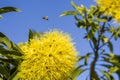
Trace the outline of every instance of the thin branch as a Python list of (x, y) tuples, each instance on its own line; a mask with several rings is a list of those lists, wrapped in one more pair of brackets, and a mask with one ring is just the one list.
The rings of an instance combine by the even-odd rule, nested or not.
[(96, 63), (99, 57), (98, 51), (99, 53), (99, 47), (101, 39), (100, 39), (104, 31), (105, 23), (106, 22), (104, 22), (101, 29), (100, 28), (100, 32), (98, 34), (98, 38), (97, 43), (94, 50), (95, 50), (94, 55), (95, 55), (94, 59), (91, 63), (90, 70), (90, 80), (93, 80), (94, 78), (94, 76), (93, 76), (95, 73), (95, 69)]

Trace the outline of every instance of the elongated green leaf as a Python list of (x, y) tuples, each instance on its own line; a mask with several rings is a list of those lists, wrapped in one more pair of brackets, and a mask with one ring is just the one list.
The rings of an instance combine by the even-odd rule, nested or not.
[(88, 69), (79, 69), (81, 70), (76, 69), (73, 73), (71, 77), (73, 79), (71, 80), (76, 80), (77, 77), (85, 71)]
[(114, 78), (107, 72), (103, 70), (100, 71), (104, 74), (107, 79), (108, 80), (114, 80)]
[(85, 63), (83, 64), (87, 65), (88, 64), (88, 60), (91, 54), (92, 53), (87, 53), (87, 55), (85, 57)]
[(83, 68), (81, 67), (84, 67), (84, 65), (80, 65), (75, 69), (79, 70)]
[(34, 35), (35, 32), (33, 30), (29, 29), (29, 36), (28, 40), (33, 39)]
[(22, 52), (18, 45), (17, 45), (11, 41), (11, 46), (10, 50), (13, 50), (18, 51), (19, 54), (15, 54), (18, 55), (22, 55)]
[(6, 13), (9, 12), (20, 12), (20, 10), (14, 7), (13, 7), (7, 6), (9, 7), (4, 7), (0, 8), (0, 14)]
[(116, 66), (112, 67), (111, 67), (109, 72), (110, 74), (111, 75), (119, 70), (120, 69)]
[(99, 22), (107, 22), (107, 20), (99, 18), (97, 18), (95, 19)]
[(78, 28), (86, 28), (85, 23), (84, 21), (80, 19), (76, 16), (74, 16), (75, 20), (77, 20), (77, 23), (76, 24)]
[[(17, 75), (18, 71), (19, 70), (15, 70), (13, 74), (7, 79), (9, 80), (13, 80), (13, 78)], [(16, 80), (18, 80), (17, 78)]]
[(79, 61), (85, 58), (85, 56), (78, 56), (78, 61)]
[(67, 12), (63, 12), (60, 16), (66, 16), (73, 15), (77, 15), (77, 12), (73, 11), (65, 11)]
[[(95, 41), (94, 39), (96, 38), (94, 36), (95, 34), (99, 28), (99, 27), (101, 27), (96, 24), (91, 24), (91, 28), (85, 38), (88, 40), (92, 40), (91, 39)], [(86, 24), (87, 24), (87, 23), (86, 22)]]
[(115, 30), (116, 29), (112, 26), (110, 26), (109, 32), (111, 32), (114, 36)]
[(109, 40), (107, 37), (103, 36), (102, 38), (104, 43), (107, 43)]
[(72, 0), (71, 4), (76, 11), (79, 12), (80, 15), (83, 16), (82, 13), (85, 12), (86, 12), (86, 8), (82, 5), (81, 6), (77, 6), (77, 4), (75, 4)]
[(13, 65), (18, 66), (18, 65), (21, 61), (17, 59), (6, 59), (0, 58), (0, 61), (13, 64)]
[(101, 64), (99, 65), (105, 67), (109, 69), (109, 68), (113, 66), (109, 64)]
[[(16, 50), (21, 52), (20, 48), (15, 44), (7, 38), (4, 34), (0, 32), (0, 43), (4, 45), (10, 49), (11, 50)], [(1, 49), (1, 48), (0, 47), (0, 49)]]
[(3, 47), (5, 46), (0, 45), (0, 50), (4, 51), (7, 50)]
[(0, 43), (1, 43), (8, 47), (9, 48), (11, 48), (11, 42), (4, 34), (0, 32)]
[(113, 46), (111, 42), (109, 40), (108, 42), (108, 46), (110, 50), (111, 53), (113, 53)]
[(117, 40), (119, 36), (120, 30), (120, 25), (116, 30), (114, 34), (114, 39)]
[(12, 50), (16, 50), (21, 51), (19, 47), (7, 38), (4, 34), (0, 32), (0, 43), (4, 45), (10, 49)]
[(76, 9), (78, 11), (80, 11), (79, 5), (78, 7), (72, 0), (71, 4), (75, 10)]
[[(10, 50), (6, 49), (2, 46), (0, 44), (0, 54), (3, 55), (7, 57), (8, 56), (9, 56), (13, 57), (11, 56), (15, 57), (22, 56), (22, 52), (18, 50), (13, 49), (15, 50)], [(15, 48), (15, 47), (14, 46), (14, 48)]]
[(45, 33), (41, 32), (36, 32), (30, 29), (29, 30), (29, 36), (28, 41), (30, 41), (30, 39), (36, 38), (39, 37), (40, 37)]
[(12, 50), (0, 50), (0, 54), (8, 56), (15, 57), (22, 56), (22, 54), (20, 52)]
[(6, 68), (1, 65), (0, 66), (0, 72), (6, 79), (10, 76), (9, 72), (7, 72)]
[(120, 70), (119, 70), (116, 72), (119, 78), (119, 80), (120, 80)]
[(90, 9), (88, 13), (88, 15), (92, 15), (90, 14), (94, 15), (92, 14), (96, 11), (96, 7), (92, 5), (91, 4)]
[[(14, 80), (23, 80), (19, 77), (21, 76), (16, 75), (11, 79)], [(19, 73), (19, 72), (18, 71), (18, 73)]]

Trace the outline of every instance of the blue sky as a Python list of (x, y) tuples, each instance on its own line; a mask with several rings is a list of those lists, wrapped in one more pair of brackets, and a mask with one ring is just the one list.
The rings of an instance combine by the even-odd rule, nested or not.
[[(3, 14), (3, 18), (1, 19), (0, 20), (0, 31), (7, 35), (13, 42), (17, 43), (27, 41), (28, 35), (29, 28), (30, 29), (32, 29), (36, 31), (43, 31), (43, 32), (48, 30), (56, 28), (63, 31), (68, 33), (72, 36), (73, 40), (76, 44), (77, 48), (83, 50), (82, 52), (87, 49), (90, 50), (87, 48), (83, 47), (83, 45), (85, 45), (86, 44), (84, 40), (82, 39), (84, 34), (83, 30), (80, 30), (80, 29), (76, 27), (74, 18), (72, 17), (74, 16), (60, 17), (60, 14), (64, 12), (65, 11), (70, 10), (74, 10), (70, 3), (72, 1), (70, 0), (36, 0), (0, 0), (0, 7), (9, 6), (14, 6), (20, 9), (23, 12), (14, 13), (16, 12), (14, 12)], [(91, 0), (75, 0), (73, 1), (79, 5), (83, 4), (84, 5), (88, 7), (89, 6), (92, 4), (95, 4), (95, 2)], [(47, 21), (43, 20), (42, 17), (44, 16), (48, 16), (49, 18), (49, 20)], [(88, 46), (87, 44), (86, 46)], [(82, 47), (81, 46), (82, 44)]]
[[(42, 32), (47, 31), (51, 29), (57, 29), (61, 30), (70, 34), (73, 39), (73, 40), (76, 44), (75, 45), (77, 49), (80, 53), (80, 55), (84, 55), (89, 51), (91, 51), (90, 47), (86, 40), (83, 39), (84, 33), (84, 31), (83, 30), (76, 27), (74, 18), (72, 17), (74, 16), (60, 17), (60, 15), (61, 13), (68, 10), (74, 10), (70, 4), (71, 0), (0, 0), (0, 7), (9, 6), (14, 6), (20, 9), (23, 12), (15, 13), (15, 12), (4, 14), (2, 19), (0, 19), (0, 32), (2, 32), (9, 37), (12, 41), (16, 43), (23, 42), (27, 41), (28, 37), (28, 33), (29, 29), (32, 29), (36, 31), (40, 31)], [(95, 1), (93, 0), (73, 0), (76, 4), (80, 5), (82, 4), (87, 7), (88, 7), (95, 4)], [(120, 52), (120, 50), (118, 47), (120, 44), (119, 42), (114, 42), (116, 50), (115, 48), (115, 52), (117, 53)], [(47, 21), (43, 20), (42, 17), (44, 16), (48, 16), (49, 18), (49, 20)], [(83, 76), (82, 78), (81, 76), (80, 80), (84, 80)]]

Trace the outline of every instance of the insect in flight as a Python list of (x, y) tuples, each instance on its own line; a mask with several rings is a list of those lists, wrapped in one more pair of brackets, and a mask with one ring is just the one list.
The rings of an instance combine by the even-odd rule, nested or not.
[(45, 16), (41, 19), (48, 20), (48, 16)]

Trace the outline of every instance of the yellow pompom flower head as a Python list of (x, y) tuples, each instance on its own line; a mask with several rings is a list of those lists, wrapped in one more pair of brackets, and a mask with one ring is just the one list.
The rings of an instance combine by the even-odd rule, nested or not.
[(111, 16), (117, 21), (120, 22), (120, 0), (96, 0), (96, 1), (100, 7), (100, 11), (106, 12), (105, 13), (106, 15)]
[(24, 52), (23, 59), (24, 59), (23, 61), (18, 68), (18, 72), (19, 71), (17, 75), (18, 79), (23, 80), (67, 80), (69, 79), (71, 74), (75, 67), (75, 65), (77, 61), (77, 52), (71, 39), (69, 35), (70, 34), (64, 33), (61, 31), (56, 30), (52, 30), (48, 32), (46, 32), (41, 36), (37, 36), (25, 43), (20, 43), (19, 45), (23, 52)]

